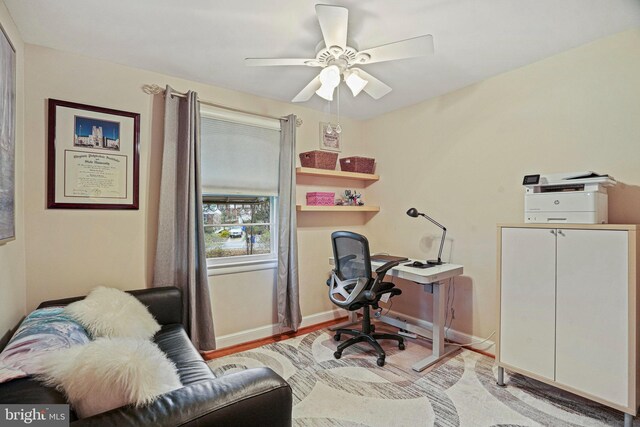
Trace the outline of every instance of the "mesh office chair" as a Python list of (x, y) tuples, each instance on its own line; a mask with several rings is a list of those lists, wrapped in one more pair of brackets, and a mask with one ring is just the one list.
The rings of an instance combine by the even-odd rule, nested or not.
[(339, 342), (342, 334), (353, 335), (353, 337), (339, 345), (334, 355), (336, 359), (340, 358), (344, 349), (359, 342), (368, 342), (376, 351), (378, 356), (377, 365), (384, 366), (386, 354), (376, 339), (398, 340), (398, 349), (405, 350), (404, 339), (400, 335), (387, 333), (375, 333), (375, 328), (370, 319), (370, 308), (379, 309), (378, 303), (384, 294), (399, 295), (402, 291), (394, 287), (393, 283), (381, 281), (388, 270), (398, 265), (398, 261), (389, 262), (375, 270), (376, 274), (375, 280), (372, 276), (369, 247), (366, 237), (356, 233), (344, 231), (338, 231), (331, 234), (335, 266), (331, 277), (327, 282), (330, 287), (329, 296), (331, 301), (339, 307), (352, 311), (363, 309), (362, 330), (350, 329), (336, 329), (334, 339)]

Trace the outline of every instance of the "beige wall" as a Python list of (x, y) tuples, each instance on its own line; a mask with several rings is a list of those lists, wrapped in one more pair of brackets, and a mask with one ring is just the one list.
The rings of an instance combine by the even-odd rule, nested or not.
[[(455, 280), (455, 317), (452, 328), (482, 338), (496, 329), (496, 222), (523, 222), (523, 196), (522, 177), (526, 174), (591, 170), (612, 175), (624, 184), (610, 191), (610, 222), (640, 223), (640, 30), (632, 30), (592, 43), (426, 102), (365, 122), (363, 133), (368, 152), (378, 159), (381, 181), (373, 186), (371, 196), (381, 202), (382, 210), (366, 227), (373, 247), (420, 258), (435, 257), (440, 236), (436, 227), (421, 218), (414, 219), (404, 215), (407, 209), (414, 206), (448, 227), (445, 261), (464, 264), (465, 275)], [(415, 285), (403, 283), (404, 294), (395, 302), (393, 309), (430, 321), (431, 299), (423, 298)]]
[[(426, 211), (450, 229), (445, 259), (465, 265), (465, 276), (456, 280), (454, 329), (477, 336), (488, 336), (495, 328), (495, 223), (522, 221), (522, 176), (527, 173), (590, 170), (608, 173), (627, 184), (611, 191), (611, 222), (640, 222), (640, 171), (638, 167), (640, 126), (636, 124), (640, 111), (640, 31), (620, 34), (499, 76), (442, 97), (365, 122), (343, 119), (344, 155), (370, 155), (377, 158), (380, 181), (364, 188), (355, 183), (314, 178), (301, 178), (297, 191), (299, 202), (307, 191), (325, 190), (339, 192), (350, 187), (364, 191), (366, 202), (383, 206), (379, 214), (298, 213), (302, 312), (310, 320), (332, 309), (324, 287), (330, 253), (329, 234), (338, 228), (362, 231), (370, 238), (372, 249), (419, 257), (432, 257), (437, 250), (438, 231), (425, 220), (408, 218), (404, 213), (411, 205)], [(162, 131), (162, 97), (145, 95), (140, 89), (144, 83), (169, 84), (179, 90), (196, 89), (202, 98), (226, 105), (272, 115), (297, 114), (305, 123), (298, 131), (298, 152), (318, 148), (318, 121), (328, 121), (324, 114), (306, 108), (32, 45), (26, 45), (25, 197), (27, 246), (27, 308), (45, 299), (83, 294), (99, 283), (124, 289), (144, 287), (150, 282), (154, 247)], [(141, 113), (141, 207), (139, 211), (45, 210), (46, 98), (55, 98)], [(218, 335), (228, 335), (274, 324), (273, 269), (211, 277), (212, 298)], [(402, 283), (405, 293), (392, 308), (430, 321), (430, 299), (420, 295), (414, 284)], [(0, 248), (19, 252), (20, 242)], [(10, 273), (14, 282), (24, 272)]]
[[(325, 114), (299, 106), (273, 101), (233, 91), (33, 45), (26, 45), (26, 158), (25, 202), (27, 207), (27, 300), (30, 310), (42, 300), (81, 294), (100, 284), (126, 289), (145, 287), (150, 283), (155, 246), (155, 233), (161, 155), (163, 97), (146, 95), (140, 88), (145, 84), (169, 84), (177, 90), (196, 90), (202, 99), (233, 107), (275, 116), (296, 113), (304, 122), (297, 132), (298, 152), (318, 149), (318, 122), (329, 119)], [(66, 210), (45, 208), (46, 188), (46, 100), (52, 98), (141, 113), (141, 146), (140, 209), (135, 211)], [(273, 269), (210, 277), (217, 334), (224, 335), (272, 324), (274, 320), (273, 307)], [(301, 214), (299, 236), (301, 284), (301, 304), (304, 317), (333, 309), (326, 296), (327, 261), (330, 254), (329, 235), (333, 229), (345, 223), (357, 228), (362, 226), (364, 218), (350, 216), (330, 218), (326, 215)], [(343, 119), (345, 155), (361, 153), (361, 122)], [(317, 183), (307, 183), (313, 189)], [(304, 197), (304, 185), (299, 190)]]
[(23, 188), (24, 184), (24, 138), (23, 131), (24, 109), (24, 45), (21, 37), (3, 2), (0, 2), (0, 23), (16, 50), (16, 72), (17, 76), (16, 87), (16, 139), (15, 168), (16, 236), (15, 240), (0, 246), (0, 341), (10, 330), (14, 328), (25, 313), (26, 284), (25, 275), (25, 241)]

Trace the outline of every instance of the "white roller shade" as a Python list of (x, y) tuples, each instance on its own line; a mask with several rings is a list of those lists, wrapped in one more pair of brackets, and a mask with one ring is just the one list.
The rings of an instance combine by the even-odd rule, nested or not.
[(203, 112), (201, 121), (202, 189), (202, 194), (245, 195), (278, 196), (280, 130), (272, 124), (280, 122), (274, 121), (269, 128), (254, 124), (241, 123), (227, 119), (215, 118), (210, 114)]

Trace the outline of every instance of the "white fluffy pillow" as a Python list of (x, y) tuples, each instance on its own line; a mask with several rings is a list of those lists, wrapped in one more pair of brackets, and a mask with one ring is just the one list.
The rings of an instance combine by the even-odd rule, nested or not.
[(102, 287), (96, 287), (85, 299), (70, 304), (65, 308), (65, 312), (85, 327), (93, 337), (125, 337), (149, 339), (160, 330), (160, 326), (142, 303), (133, 296), (118, 289)]
[(129, 404), (140, 405), (151, 403), (157, 396), (182, 387), (175, 366), (155, 344), (146, 340), (127, 338), (99, 338), (91, 343), (53, 352), (41, 361), (41, 374), (36, 377), (48, 385), (63, 390), (79, 417), (84, 418)]

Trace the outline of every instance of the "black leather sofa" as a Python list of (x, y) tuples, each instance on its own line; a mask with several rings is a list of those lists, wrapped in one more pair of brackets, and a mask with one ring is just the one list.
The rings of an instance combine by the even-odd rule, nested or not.
[[(279, 376), (269, 368), (250, 369), (216, 378), (191, 343), (182, 324), (182, 299), (180, 289), (172, 287), (129, 291), (147, 307), (162, 327), (153, 340), (176, 366), (182, 383), (183, 387), (163, 395), (150, 405), (143, 407), (124, 406), (88, 418), (80, 419), (71, 411), (71, 425), (76, 426), (215, 426), (291, 426), (292, 402), (292, 392), (290, 386)], [(25, 378), (0, 384), (0, 404), (62, 404), (67, 403), (63, 394), (52, 388), (45, 387), (33, 379)], [(77, 297), (44, 302), (38, 308), (65, 305), (85, 297)]]

